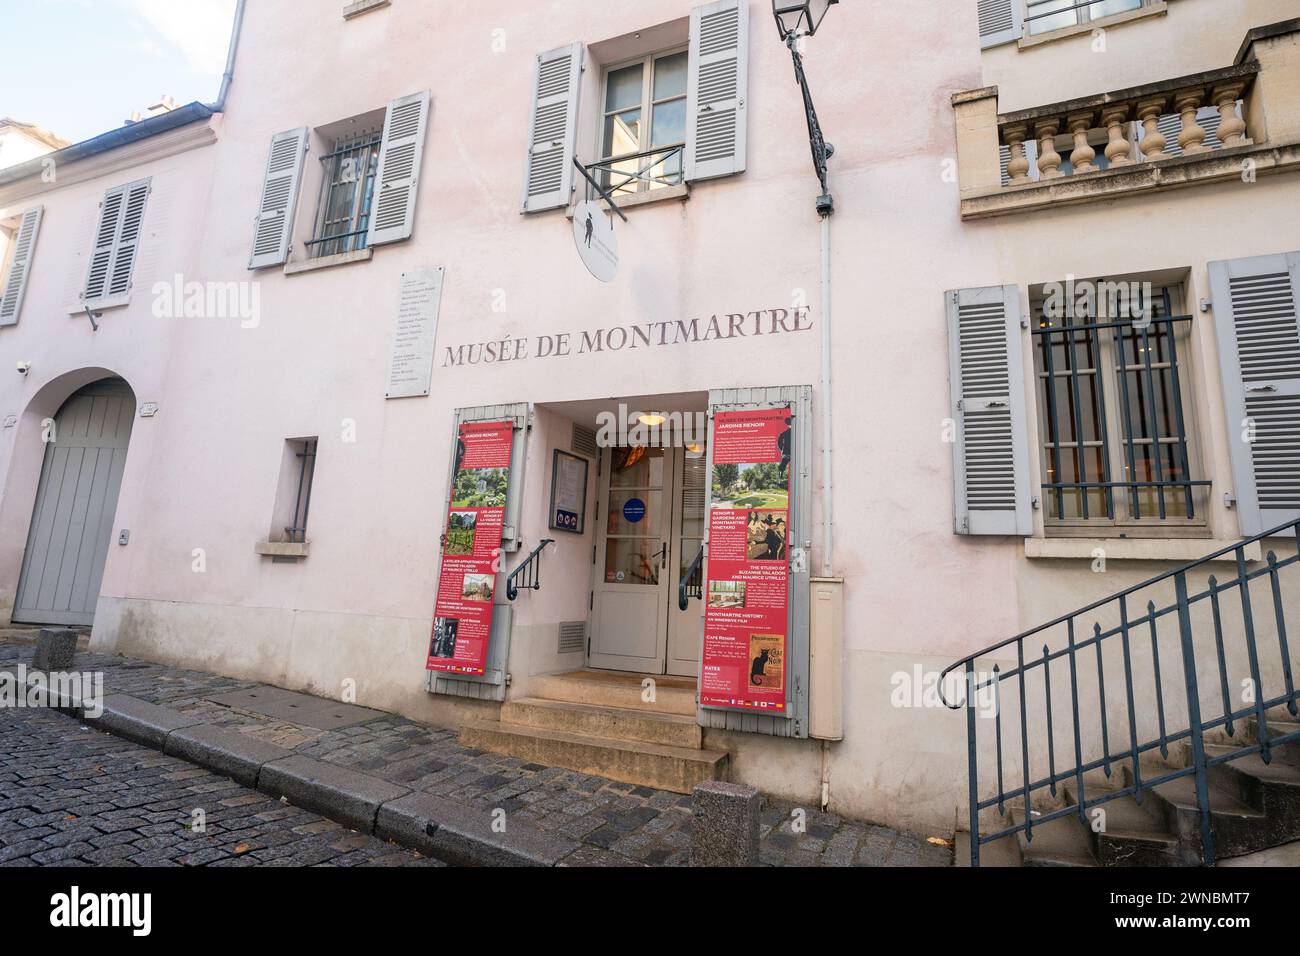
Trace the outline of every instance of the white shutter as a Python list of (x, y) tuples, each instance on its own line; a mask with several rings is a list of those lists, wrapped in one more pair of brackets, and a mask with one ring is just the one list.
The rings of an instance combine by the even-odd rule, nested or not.
[(687, 182), (740, 173), (746, 166), (746, 125), (748, 34), (748, 13), (746, 0), (720, 0), (693, 9), (691, 13), (687, 97), (687, 123), (684, 171)]
[(574, 182), (573, 160), (576, 154), (576, 132), (581, 78), (585, 48), (580, 42), (538, 55), (534, 79), (523, 205), (524, 213), (564, 207), (568, 205)]
[(256, 269), (283, 264), (288, 258), (293, 227), (295, 207), (301, 179), (308, 138), (308, 129), (300, 128), (275, 134), (271, 142), (263, 188), (256, 220), (249, 269)]
[(978, 0), (978, 15), (981, 50), (1019, 40), (1022, 36), (1021, 0)]
[(1028, 535), (1033, 531), (1029, 486), (1027, 413), (1022, 361), (1019, 294), (1015, 285), (953, 291), (947, 294), (952, 415), (955, 425), (954, 448), (955, 530), (957, 534)]
[(125, 195), (125, 187), (116, 187), (107, 191), (101, 203), (99, 220), (96, 231), (82, 299), (88, 301), (105, 297)]
[(15, 325), (18, 321), (43, 211), (43, 206), (37, 206), (24, 211), (14, 238), (14, 251), (8, 272), (0, 283), (0, 326)]
[(428, 90), (394, 100), (388, 106), (379, 158), (375, 195), (371, 212), (367, 244), (371, 246), (407, 239), (412, 234), (423, 148), (430, 106), (430, 94)]
[(130, 292), (133, 271), (142, 230), (143, 218), (151, 184), (146, 180), (126, 186), (122, 221), (115, 246), (108, 290), (108, 296), (123, 296)]
[(146, 179), (108, 190), (101, 204), (101, 210), (82, 298), (87, 305), (104, 304), (112, 300), (124, 301), (130, 291), (132, 275), (142, 229), (143, 218), (150, 189), (150, 180)]
[(1254, 535), (1300, 517), (1300, 316), (1300, 252), (1208, 263), (1226, 407), (1236, 506), (1242, 535)]

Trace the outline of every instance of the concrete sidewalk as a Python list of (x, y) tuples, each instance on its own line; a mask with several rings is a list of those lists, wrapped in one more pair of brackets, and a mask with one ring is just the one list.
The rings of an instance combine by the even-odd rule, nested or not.
[[(72, 669), (103, 673), (106, 712), (87, 724), (190, 761), (326, 817), (452, 863), (524, 865), (685, 865), (690, 857), (690, 797), (465, 748), (457, 742), (455, 731), (432, 728), (397, 716), (213, 674), (79, 650)], [(762, 862), (768, 865), (949, 866), (952, 848), (928, 843), (925, 836), (852, 820), (768, 797), (762, 819)], [(0, 670), (13, 672), (20, 663), (30, 667), (34, 650), (21, 631), (0, 635)], [(801, 833), (793, 826), (798, 815), (806, 822)]]

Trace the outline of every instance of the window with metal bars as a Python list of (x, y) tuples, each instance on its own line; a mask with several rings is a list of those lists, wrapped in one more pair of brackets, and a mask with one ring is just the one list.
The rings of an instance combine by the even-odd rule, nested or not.
[(1030, 36), (1081, 25), (1140, 8), (1149, 4), (1152, 0), (1027, 0), (1025, 22)]
[(314, 238), (306, 242), (311, 258), (340, 254), (365, 249), (369, 224), (382, 132), (380, 128), (336, 139), (329, 153), (321, 157), (323, 171), (322, 186)]
[(1048, 528), (1147, 525), (1203, 527), (1208, 480), (1200, 480), (1195, 464), (1194, 433), (1189, 430), (1193, 407), (1185, 373), (1192, 316), (1177, 314), (1179, 289), (1144, 287), (1149, 290), (1118, 310), (1104, 297), (1036, 301), (1035, 358), (1043, 469), (1042, 504)]
[[(291, 502), (292, 508), (290, 521), (284, 526), (285, 540), (294, 543), (304, 543), (306, 539), (307, 523), (311, 499), (318, 442), (316, 438), (289, 441), (289, 450), (295, 459), (290, 478), (294, 483)], [(290, 514), (286, 510), (286, 518)]]

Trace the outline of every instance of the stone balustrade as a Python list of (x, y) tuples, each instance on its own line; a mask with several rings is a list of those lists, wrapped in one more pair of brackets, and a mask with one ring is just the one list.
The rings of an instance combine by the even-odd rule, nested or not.
[(1300, 35), (1300, 17), (1249, 30), (1232, 66), (1050, 104), (1002, 113), (996, 86), (953, 94), (958, 149), (957, 164), (962, 216), (967, 219), (1004, 215), (1067, 204), (1111, 200), (1123, 196), (1300, 168), (1300, 58), (1294, 54)]
[[(1057, 143), (1062, 134), (1071, 137), (1073, 146), (1068, 154), (1071, 176), (1099, 172), (1098, 149), (1093, 144), (1097, 133), (1105, 133), (1104, 155), (1107, 169), (1121, 168), (1142, 161), (1159, 161), (1171, 158), (1162, 118), (1176, 116), (1182, 120), (1177, 139), (1180, 156), (1253, 145), (1237, 107), (1252, 89), (1258, 66), (1250, 64), (1184, 79), (1062, 104), (1023, 110), (999, 118), (999, 143), (1010, 151), (1007, 173), (1012, 186), (1031, 182), (1031, 162), (1025, 144), (1032, 139), (1036, 146), (1039, 181), (1066, 176)], [(1219, 118), (1214, 146), (1205, 144), (1210, 132), (1198, 121), (1206, 105), (1216, 110)]]

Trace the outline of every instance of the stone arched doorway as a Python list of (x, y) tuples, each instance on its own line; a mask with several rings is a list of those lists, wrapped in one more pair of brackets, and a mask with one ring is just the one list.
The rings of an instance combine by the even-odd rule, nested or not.
[(44, 457), (12, 615), (14, 622), (89, 626), (93, 621), (112, 531), (136, 406), (134, 393), (122, 378), (110, 377), (88, 384), (71, 395), (43, 429)]

